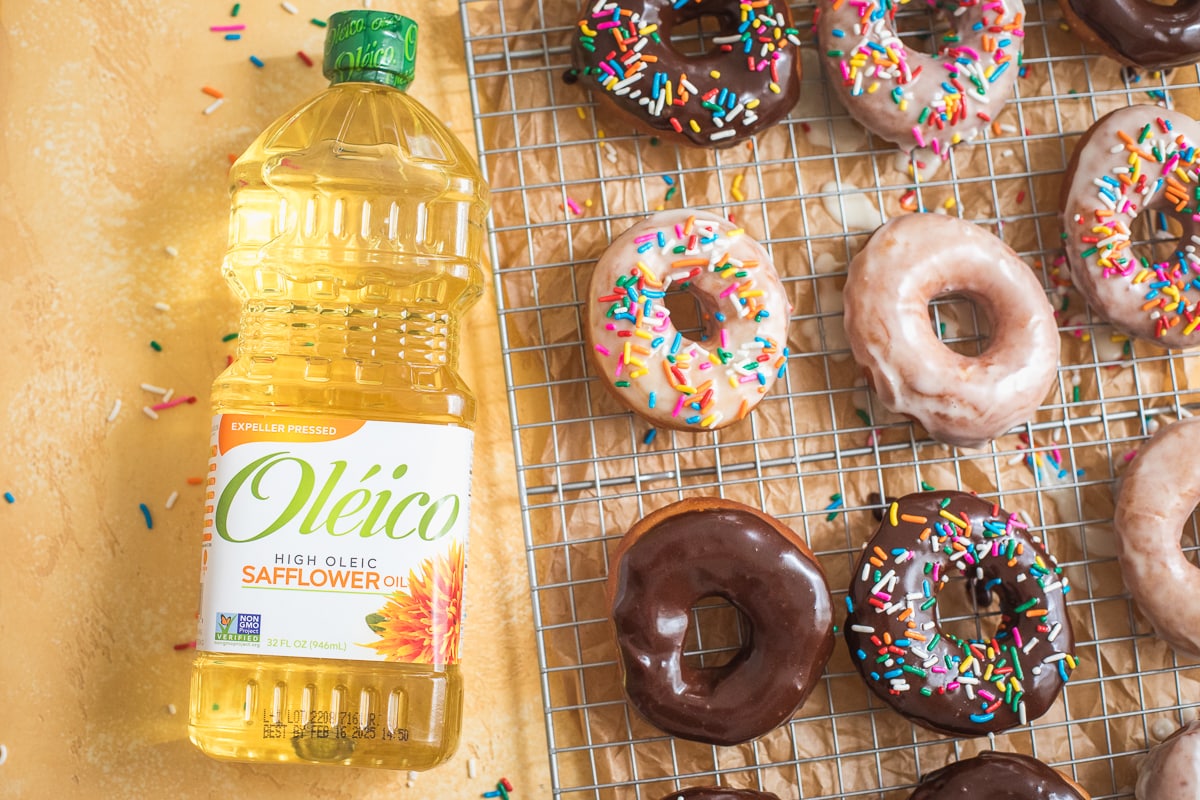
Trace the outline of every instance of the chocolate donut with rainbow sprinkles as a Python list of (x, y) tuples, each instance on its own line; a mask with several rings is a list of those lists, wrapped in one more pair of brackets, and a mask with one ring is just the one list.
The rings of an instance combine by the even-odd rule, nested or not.
[[(851, 115), (868, 130), (900, 146), (902, 150), (928, 149), (946, 159), (952, 145), (972, 140), (995, 120), (1013, 93), (1024, 42), (1024, 12), (1021, 0), (818, 0), (817, 26), (822, 62), (828, 80)], [(902, 40), (896, 28), (896, 14), (901, 7), (914, 8), (921, 6), (943, 13), (954, 30), (935, 38), (942, 44), (935, 56), (915, 51)]]
[[(937, 491), (907, 495), (893, 503), (860, 557), (847, 598), (849, 613), (843, 630), (852, 658), (869, 687), (879, 698), (913, 722), (938, 732), (975, 737), (999, 732), (1037, 719), (1051, 707), (1077, 664), (1072, 631), (1064, 600), (1070, 584), (1046, 549), (1019, 516), (974, 495), (956, 491)], [(959, 584), (981, 607), (999, 599), (1001, 618), (993, 631), (988, 620), (979, 618), (976, 636), (961, 638), (945, 627), (937, 608), (955, 577), (965, 579)]]
[[(1171, 348), (1192, 348), (1200, 344), (1200, 257), (1195, 246), (1200, 242), (1200, 205), (1193, 188), (1200, 180), (1200, 124), (1183, 113), (1146, 104), (1119, 109), (1098, 120), (1077, 144), (1062, 185), (1061, 210), (1067, 259), (1073, 284), (1100, 315), (1124, 333)], [(1183, 230), (1178, 245), (1162, 260), (1151, 259), (1149, 251), (1136, 248), (1137, 219), (1148, 212), (1159, 212), (1175, 220)]]
[[(789, 302), (767, 251), (736, 225), (705, 211), (673, 210), (654, 214), (623, 233), (605, 250), (592, 275), (586, 311), (585, 333), (588, 352), (595, 372), (617, 400), (653, 425), (684, 431), (710, 431), (734, 424), (750, 413), (786, 369)], [(690, 291), (701, 311), (702, 330), (698, 337), (686, 336), (674, 326), (666, 300), (670, 291)]]
[[(779, 121), (798, 103), (800, 89), (799, 31), (794, 27), (786, 1), (743, 0), (587, 0), (578, 23), (574, 44), (575, 64), (602, 103), (632, 121), (638, 127), (676, 144), (715, 148), (728, 147)], [(688, 55), (672, 40), (677, 27), (702, 18), (716, 19), (721, 28), (711, 35), (712, 48), (703, 55)]]

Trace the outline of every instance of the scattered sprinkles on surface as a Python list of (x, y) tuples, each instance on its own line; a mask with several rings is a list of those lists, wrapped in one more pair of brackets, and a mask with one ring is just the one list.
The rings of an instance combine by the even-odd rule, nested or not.
[(483, 793), (481, 797), (488, 798), (501, 798), (501, 800), (509, 800), (510, 793), (513, 792), (513, 785), (506, 777), (502, 777), (496, 784), (494, 789)]
[(844, 507), (844, 501), (843, 497), (840, 493), (836, 493), (830, 496), (830, 502), (825, 509), (828, 513), (825, 520), (831, 522), (836, 520), (840, 512), (837, 510)]
[(150, 509), (146, 503), (139, 504), (139, 508), (144, 518), (147, 529), (153, 529), (153, 521)]

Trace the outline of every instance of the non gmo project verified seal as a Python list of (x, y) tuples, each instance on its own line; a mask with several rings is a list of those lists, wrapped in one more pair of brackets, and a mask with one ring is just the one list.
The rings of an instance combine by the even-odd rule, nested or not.
[(219, 613), (216, 622), (215, 641), (257, 643), (260, 639), (260, 614), (237, 613), (231, 614)]

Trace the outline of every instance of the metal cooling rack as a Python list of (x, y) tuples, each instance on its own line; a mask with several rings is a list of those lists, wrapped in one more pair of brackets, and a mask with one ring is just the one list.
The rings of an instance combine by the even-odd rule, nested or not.
[[(1124, 592), (1111, 548), (1111, 488), (1132, 451), (1159, 424), (1197, 407), (1195, 364), (1150, 346), (1122, 342), (1090, 314), (1059, 274), (1058, 182), (1078, 135), (1109, 109), (1136, 102), (1169, 102), (1195, 113), (1200, 107), (1200, 71), (1138, 78), (1080, 47), (1049, 0), (1027, 3), (1025, 77), (995, 130), (920, 183), (894, 167), (894, 148), (862, 134), (826, 93), (813, 62), (806, 62), (803, 102), (786, 121), (746, 146), (716, 152), (680, 151), (608, 122), (585, 87), (566, 83), (576, 4), (551, 0), (462, 0), (460, 6), (478, 149), (495, 198), (491, 245), (555, 797), (655, 800), (680, 787), (717, 782), (772, 791), (784, 798), (905, 798), (921, 774), (987, 747), (1031, 753), (1072, 775), (1098, 800), (1131, 796), (1137, 759), (1164, 731), (1190, 717), (1200, 703), (1200, 667), (1156, 641)], [(948, 739), (917, 729), (871, 698), (839, 641), (820, 686), (791, 723), (747, 746), (718, 748), (667, 738), (636, 717), (621, 696), (603, 592), (609, 554), (630, 523), (645, 513), (682, 497), (716, 493), (759, 506), (804, 534), (822, 563), (840, 605), (857, 552), (873, 530), (878, 499), (917, 490), (925, 480), (945, 488), (961, 486), (1025, 511), (1042, 529), (1074, 585), (1070, 606), (1082, 662), (1060, 703), (1031, 726), (984, 739)], [(887, 417), (862, 390), (838, 328), (844, 266), (869, 233), (842, 219), (862, 199), (891, 216), (911, 189), (921, 207), (961, 215), (995, 231), (1038, 270), (1060, 315), (1064, 344), (1058, 390), (1030, 423), (980, 451), (953, 450), (928, 441), (919, 427)], [(612, 237), (662, 204), (730, 212), (771, 249), (794, 302), (789, 372), (745, 423), (715, 434), (662, 433), (647, 444), (647, 425), (617, 407), (587, 370), (581, 322), (591, 266)], [(688, 657), (710, 665), (740, 643), (735, 611), (717, 603), (695, 609)], [(931, 311), (951, 347), (977, 349), (987, 337), (968, 305), (940, 300)], [(792, 5), (798, 27), (812, 23), (813, 4)], [(936, 23), (916, 14), (907, 35), (918, 37)], [(1183, 537), (1193, 561), (1200, 539), (1194, 525)], [(818, 257), (834, 260), (834, 268), (817, 271)], [(962, 624), (981, 624), (966, 607)], [(845, 507), (826, 509), (839, 494)]]

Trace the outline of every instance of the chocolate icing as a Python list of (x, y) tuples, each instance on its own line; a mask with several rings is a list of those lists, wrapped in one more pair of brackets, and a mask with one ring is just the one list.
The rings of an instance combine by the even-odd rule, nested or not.
[[(593, 2), (584, 3), (574, 42), (574, 58), (586, 84), (608, 105), (637, 125), (675, 143), (710, 148), (726, 148), (783, 119), (798, 102), (801, 84), (800, 39), (786, 2), (773, 4), (773, 22), (740, 32), (742, 7), (737, 0), (687, 0), (676, 9), (677, 0), (614, 0), (598, 12)], [(702, 56), (686, 56), (670, 44), (674, 28), (703, 17), (716, 18), (721, 30), (705, 35), (712, 48)], [(626, 94), (602, 87), (612, 74), (600, 65), (617, 61), (626, 77), (635, 72), (639, 40), (644, 40), (639, 53), (659, 59), (646, 63), (642, 78), (629, 85)], [(664, 79), (672, 83), (672, 102), (656, 115), (638, 101), (653, 98), (664, 89), (659, 81)], [(611, 6), (621, 7), (622, 39), (618, 42), (609, 28), (599, 28), (613, 17)], [(683, 105), (676, 104), (683, 74), (697, 91), (685, 90), (687, 98)], [(749, 69), (747, 58), (768, 64), (762, 71)], [(711, 107), (724, 97), (721, 111)], [(774, 80), (780, 91), (776, 92), (768, 86)], [(688, 121), (694, 120), (700, 130), (693, 130)], [(640, 37), (639, 30), (653, 31)], [(680, 127), (670, 124), (673, 117)]]
[(1066, 0), (1072, 13), (1121, 59), (1139, 68), (1155, 70), (1191, 64), (1200, 60), (1200, 0), (1179, 0), (1172, 6), (1161, 6), (1147, 0)]
[[(760, 737), (791, 717), (812, 691), (832, 651), (832, 601), (823, 572), (801, 540), (781, 523), (750, 507), (715, 497), (680, 501), (640, 520), (621, 541), (608, 587), (625, 692), (631, 704), (653, 725), (674, 736), (719, 745), (732, 745)], [(743, 647), (723, 667), (695, 668), (684, 662), (683, 651), (692, 607), (703, 598), (724, 597), (742, 612), (749, 628)]]
[[(849, 592), (852, 608), (843, 631), (854, 661), (874, 694), (914, 722), (938, 732), (977, 736), (1004, 730), (1040, 717), (1056, 699), (1073, 664), (1073, 637), (1063, 595), (1069, 584), (1038, 538), (1030, 535), (1019, 518), (978, 497), (961, 492), (943, 491), (907, 495), (890, 508), (859, 560)], [(964, 641), (940, 629), (936, 601), (949, 576), (963, 573), (967, 590), (985, 603), (998, 596), (1003, 614), (993, 639)], [(981, 625), (985, 635), (995, 619), (989, 616)], [(969, 524), (965, 530), (954, 519)]]
[(988, 751), (974, 758), (959, 761), (936, 771), (924, 779), (908, 800), (1030, 800), (1088, 800), (1088, 795), (1056, 771), (1040, 761), (1029, 756)]
[(738, 790), (721, 787), (697, 787), (671, 793), (665, 796), (660, 800), (779, 800), (776, 794), (745, 790)]

